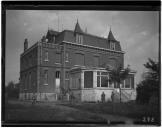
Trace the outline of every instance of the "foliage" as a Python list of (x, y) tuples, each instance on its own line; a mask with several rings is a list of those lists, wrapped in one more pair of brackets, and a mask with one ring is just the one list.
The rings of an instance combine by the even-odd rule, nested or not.
[[(122, 71), (121, 68), (122, 67), (119, 67), (115, 69), (111, 70), (111, 72), (109, 74), (109, 81), (112, 82), (118, 83), (118, 87), (119, 86), (121, 82), (127, 78), (130, 71), (129, 65), (127, 68)], [(108, 70), (107, 67), (106, 69)]]
[(19, 83), (16, 84), (12, 81), (10, 81), (6, 87), (5, 91), (8, 98), (18, 98), (19, 96)]
[[(115, 69), (112, 69), (109, 74), (109, 79), (110, 83), (114, 82), (115, 83), (114, 86), (117, 82), (117, 86), (120, 90), (120, 103), (121, 101), (121, 90), (120, 86), (121, 82), (127, 78), (129, 74), (130, 71), (129, 64), (126, 69), (122, 70), (121, 71), (122, 68), (120, 66)], [(109, 71), (109, 67), (108, 67), (105, 69)]]
[(145, 65), (144, 63), (144, 65), (147, 70), (147, 72), (143, 74), (144, 78), (137, 86), (137, 97), (136, 99), (137, 103), (145, 104), (149, 103), (151, 97), (153, 96), (160, 97), (160, 93), (158, 92), (160, 92), (159, 88), (160, 90), (159, 77), (160, 75), (159, 62), (156, 62), (149, 58), (148, 61), (148, 63), (147, 61)]

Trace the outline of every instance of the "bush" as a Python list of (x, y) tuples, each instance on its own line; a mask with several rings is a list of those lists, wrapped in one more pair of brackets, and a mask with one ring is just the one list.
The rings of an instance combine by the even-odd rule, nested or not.
[(149, 80), (144, 80), (138, 84), (137, 87), (137, 95), (136, 102), (142, 104), (148, 104), (150, 100), (150, 99), (153, 95), (157, 97), (158, 97), (158, 91), (155, 84), (151, 81)]

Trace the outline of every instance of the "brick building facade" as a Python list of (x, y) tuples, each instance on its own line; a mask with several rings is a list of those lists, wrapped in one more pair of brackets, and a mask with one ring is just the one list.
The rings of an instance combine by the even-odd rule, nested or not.
[[(113, 35), (111, 29), (109, 33), (108, 38), (104, 38), (93, 35), (86, 32), (83, 32), (77, 20), (74, 31), (66, 30), (59, 32), (52, 30), (48, 30), (46, 36), (43, 36), (41, 40), (29, 48), (28, 47), (28, 41), (29, 40), (25, 39), (24, 44), (24, 51), (20, 57), (20, 80), (21, 84), (20, 89), (20, 99), (24, 100), (28, 100), (32, 99), (33, 94), (36, 94), (38, 100), (44, 100), (53, 101), (58, 100), (59, 95), (62, 94), (63, 90), (69, 90), (74, 95), (75, 99), (82, 101), (96, 101), (101, 100), (101, 94), (104, 92), (106, 96), (106, 100), (111, 100), (111, 93), (117, 86), (108, 82), (104, 83), (104, 78), (108, 78), (108, 71), (105, 70), (105, 66), (107, 65), (111, 68), (116, 68), (119, 66), (124, 69), (124, 53), (121, 48), (120, 42), (115, 39)], [(131, 70), (129, 77), (122, 83), (123, 96), (129, 100), (135, 90), (134, 77), (135, 72)]]

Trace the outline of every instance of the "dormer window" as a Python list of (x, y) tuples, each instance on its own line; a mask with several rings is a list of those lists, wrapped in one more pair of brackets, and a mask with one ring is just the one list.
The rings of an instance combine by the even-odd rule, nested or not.
[(83, 44), (83, 36), (78, 34), (76, 34), (76, 43), (81, 44)]
[(111, 50), (115, 50), (115, 43), (114, 42), (110, 42), (110, 48)]

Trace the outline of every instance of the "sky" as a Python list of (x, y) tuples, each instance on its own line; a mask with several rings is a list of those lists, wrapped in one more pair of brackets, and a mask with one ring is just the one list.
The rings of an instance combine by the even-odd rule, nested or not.
[(75, 25), (78, 19), (80, 25), (83, 31), (87, 28), (88, 33), (99, 36), (107, 38), (110, 28), (110, 26), (114, 36), (120, 42), (122, 50), (125, 51), (124, 60), (124, 65), (126, 68), (129, 63), (130, 68), (137, 71), (135, 78), (135, 83), (139, 83), (142, 79), (141, 77), (142, 73), (146, 71), (143, 64), (147, 62), (149, 57), (156, 61), (158, 60), (159, 48), (159, 12), (155, 11), (70, 11), (38, 10), (7, 10), (6, 15), (6, 53), (5, 60), (5, 84), (11, 81), (18, 82), (20, 69), (20, 55), (23, 51), (24, 38), (28, 38), (29, 43), (29, 47), (39, 41), (43, 35), (46, 35), (48, 28), (53, 29), (57, 31), (61, 31), (65, 29), (74, 30)]

